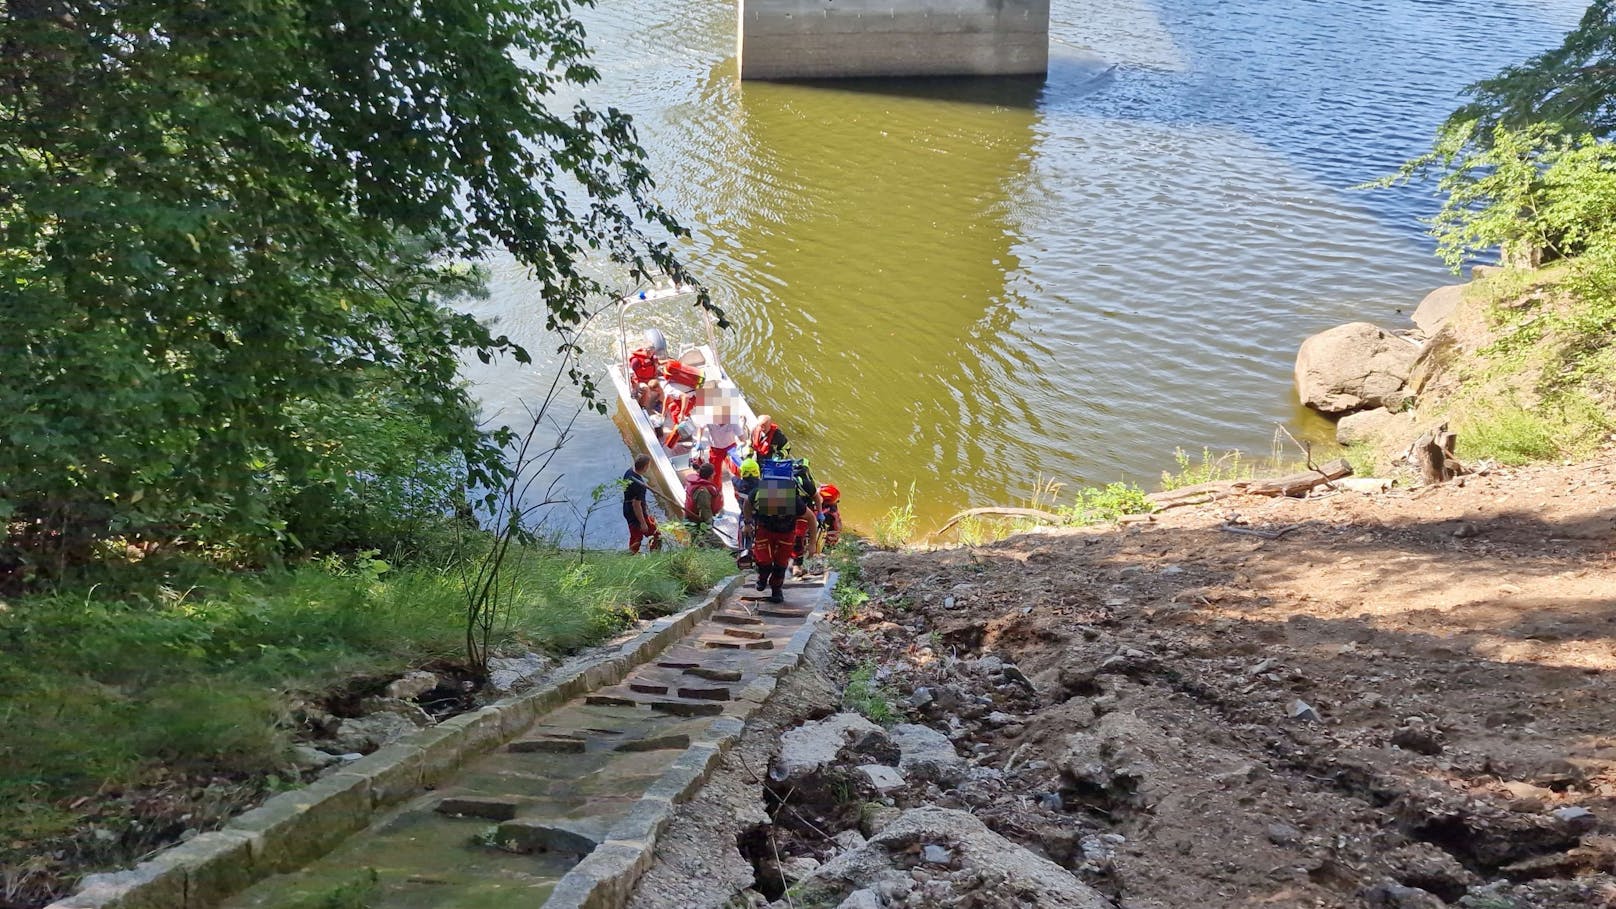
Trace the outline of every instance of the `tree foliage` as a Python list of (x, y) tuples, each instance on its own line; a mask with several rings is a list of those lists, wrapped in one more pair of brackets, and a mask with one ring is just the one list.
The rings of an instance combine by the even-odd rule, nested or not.
[(456, 369), (460, 351), (527, 360), (524, 350), (441, 301), (480, 286), (477, 272), (457, 264), (506, 249), (541, 283), (549, 328), (576, 326), (605, 288), (591, 262), (611, 261), (634, 277), (661, 272), (688, 281), (667, 243), (682, 230), (651, 198), (652, 183), (629, 117), (616, 109), (557, 103), (558, 93), (597, 79), (569, 0), (425, 0), (409, 4), (327, 0), (0, 0), (0, 476), (0, 521), (8, 522), (12, 563), (45, 550), (64, 560), (113, 534), (135, 540), (198, 540), (259, 548), (283, 541), (290, 506), (324, 490), (336, 499), (369, 469), (391, 469), (347, 429), (372, 423), (413, 426), (422, 462), (459, 464), (461, 483), (491, 489), (501, 477), (498, 438), (478, 429)]
[(1447, 122), (1450, 133), (1473, 123), (1471, 138), (1486, 143), (1498, 127), (1515, 130), (1541, 125), (1572, 134), (1589, 133), (1599, 137), (1609, 136), (1616, 127), (1616, 0), (1595, 0), (1560, 46), (1473, 85), (1465, 91), (1473, 100), (1455, 112)]

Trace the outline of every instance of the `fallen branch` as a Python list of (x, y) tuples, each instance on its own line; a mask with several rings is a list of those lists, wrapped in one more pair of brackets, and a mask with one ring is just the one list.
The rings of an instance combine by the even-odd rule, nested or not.
[(1222, 531), (1237, 534), (1253, 536), (1268, 540), (1276, 540), (1303, 526), (1299, 524), (1291, 525), (1271, 531), (1260, 530), (1240, 527), (1229, 524), (1223, 524), (1218, 527)]
[(1172, 490), (1147, 494), (1144, 498), (1159, 510), (1167, 509), (1186, 505), (1201, 504), (1222, 497), (1238, 494), (1250, 482), (1242, 480), (1229, 480), (1203, 483)]
[(988, 515), (1007, 517), (1028, 517), (1055, 523), (1065, 523), (1066, 519), (1060, 515), (1039, 509), (1006, 507), (982, 507), (969, 509), (952, 516), (937, 533), (945, 533), (960, 521), (968, 517)]
[(1350, 475), (1354, 472), (1351, 466), (1345, 459), (1336, 459), (1308, 471), (1289, 475), (1271, 480), (1249, 482), (1243, 490), (1248, 494), (1276, 497), (1281, 496), (1301, 497), (1313, 488)]

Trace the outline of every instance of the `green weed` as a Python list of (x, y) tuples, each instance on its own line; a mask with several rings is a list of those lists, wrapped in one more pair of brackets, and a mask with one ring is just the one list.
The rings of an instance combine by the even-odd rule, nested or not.
[(918, 521), (914, 506), (916, 486), (912, 481), (903, 504), (892, 508), (875, 523), (874, 538), (877, 545), (886, 548), (896, 548), (906, 545), (913, 539)]
[(1164, 471), (1161, 476), (1161, 490), (1168, 491), (1210, 482), (1250, 479), (1254, 476), (1256, 468), (1242, 451), (1231, 450), (1215, 455), (1210, 448), (1203, 448), (1198, 461), (1181, 448), (1175, 450), (1175, 460), (1178, 466), (1177, 471)]
[(851, 673), (843, 694), (844, 706), (857, 712), (873, 722), (882, 725), (890, 725), (901, 719), (901, 714), (893, 704), (894, 692), (875, 680), (876, 668), (872, 662), (865, 662)]
[(1078, 490), (1073, 505), (1062, 507), (1061, 512), (1070, 523), (1082, 525), (1112, 522), (1126, 515), (1149, 513), (1155, 509), (1146, 498), (1143, 490), (1132, 484), (1124, 482), (1114, 482), (1102, 487), (1088, 487)]

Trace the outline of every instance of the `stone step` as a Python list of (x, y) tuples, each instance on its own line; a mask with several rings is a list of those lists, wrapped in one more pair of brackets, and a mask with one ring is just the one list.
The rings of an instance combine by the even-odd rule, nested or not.
[(630, 698), (620, 696), (596, 694), (585, 696), (585, 704), (600, 706), (631, 707), (638, 706), (638, 702)]
[(501, 849), (522, 854), (557, 853), (586, 856), (605, 839), (605, 822), (593, 818), (576, 819), (560, 818), (540, 820), (523, 818), (518, 820), (507, 820), (497, 828), (493, 840)]
[(731, 690), (726, 687), (718, 686), (716, 687), (680, 687), (677, 691), (677, 695), (681, 698), (703, 700), (726, 701), (730, 700), (732, 695)]
[(616, 750), (620, 752), (637, 752), (688, 748), (690, 744), (690, 737), (686, 734), (667, 734), (623, 742), (616, 746)]
[(738, 682), (742, 677), (742, 671), (737, 669), (717, 668), (697, 666), (684, 670), (684, 674), (711, 681), (720, 682)]
[(707, 702), (665, 701), (655, 701), (648, 704), (653, 710), (678, 716), (709, 716), (721, 714), (724, 708), (722, 704)]
[(758, 640), (762, 639), (766, 636), (764, 631), (756, 629), (746, 628), (727, 627), (722, 630), (723, 634), (732, 637), (753, 640)]
[(747, 614), (719, 613), (712, 616), (712, 620), (717, 623), (742, 626), (763, 624), (762, 620), (751, 615)]
[(469, 796), (454, 796), (441, 799), (434, 808), (437, 812), (446, 815), (472, 817), (496, 821), (504, 821), (515, 817), (519, 806), (517, 801), (509, 799)]
[(766, 605), (759, 608), (759, 614), (766, 617), (777, 618), (804, 618), (810, 614), (812, 610), (807, 607), (800, 607), (785, 605)]
[(700, 642), (706, 647), (716, 649), (751, 650), (774, 649), (774, 641), (766, 640), (746, 640), (730, 637), (723, 637), (719, 638), (702, 638)]
[(669, 660), (662, 660), (655, 663), (658, 667), (670, 669), (685, 670), (695, 668), (701, 665), (699, 662), (693, 661)]
[(628, 682), (628, 688), (633, 691), (638, 693), (658, 695), (667, 694), (670, 688), (668, 684), (661, 684), (653, 682), (640, 680), (632, 680)]
[(585, 749), (587, 742), (583, 739), (557, 735), (543, 735), (513, 741), (506, 747), (509, 751), (519, 753), (582, 753)]

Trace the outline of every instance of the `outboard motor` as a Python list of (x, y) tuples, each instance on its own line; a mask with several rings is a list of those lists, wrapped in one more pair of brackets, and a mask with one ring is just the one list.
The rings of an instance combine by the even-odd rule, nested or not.
[(644, 334), (645, 346), (651, 349), (659, 357), (666, 358), (668, 353), (667, 341), (662, 331), (656, 328), (646, 328)]

